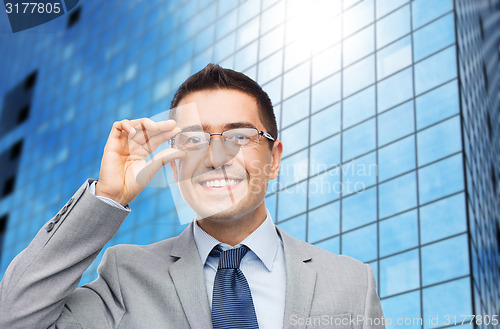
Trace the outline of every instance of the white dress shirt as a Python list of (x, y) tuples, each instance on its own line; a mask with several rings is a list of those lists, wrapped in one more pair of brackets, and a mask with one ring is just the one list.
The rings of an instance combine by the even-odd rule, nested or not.
[[(286, 276), (285, 258), (282, 241), (277, 232), (270, 214), (266, 208), (267, 217), (264, 222), (253, 232), (234, 248), (245, 245), (250, 249), (241, 261), (240, 268), (248, 282), (251, 292), (258, 323), (260, 329), (274, 329), (283, 327), (284, 310), (285, 306)], [(207, 292), (211, 308), (213, 293), (213, 287), (219, 259), (209, 256), (210, 251), (219, 243), (224, 251), (233, 247), (219, 241), (207, 233), (195, 222), (194, 229), (194, 239), (201, 259), (204, 266), (204, 273)], [(114, 206), (130, 211), (130, 206), (124, 207), (115, 201), (106, 197), (97, 196), (103, 201)], [(89, 187), (90, 192), (95, 195), (95, 180)]]
[[(241, 261), (240, 268), (247, 280), (250, 288), (257, 318), (260, 329), (274, 329), (283, 327), (283, 321), (285, 304), (286, 272), (283, 245), (269, 213), (266, 208), (267, 217), (264, 222), (253, 232), (239, 244), (234, 247), (235, 248), (245, 245), (250, 249)], [(209, 256), (210, 251), (219, 243), (224, 251), (233, 247), (227, 244), (220, 242), (200, 228), (196, 222), (194, 226), (194, 237), (204, 268), (205, 279), (208, 297), (211, 305), (212, 303), (213, 287), (219, 259)]]

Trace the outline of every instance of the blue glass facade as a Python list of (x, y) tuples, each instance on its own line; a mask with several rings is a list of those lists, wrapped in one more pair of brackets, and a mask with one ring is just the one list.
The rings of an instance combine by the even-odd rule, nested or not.
[[(98, 1), (81, 1), (79, 21), (68, 27), (66, 16), (29, 30), (11, 34), (5, 14), (0, 16), (0, 95), (4, 100), (1, 116), (6, 116), (5, 98), (17, 86), (30, 80), (33, 93), (28, 116), (0, 132), (0, 156), (12, 154), (13, 146), (23, 140), (15, 174), (1, 179), (15, 183), (0, 196), (0, 273), (88, 177), (98, 178), (103, 148), (113, 121), (129, 118), (150, 117), (167, 109), (176, 89), (187, 77), (211, 62), (243, 72), (261, 84), (273, 101), (284, 151), (280, 176), (269, 185), (266, 204), (275, 222), (291, 235), (330, 251), (353, 256), (373, 266), (385, 315), (391, 318), (422, 318), (424, 328), (440, 328), (445, 315), (498, 313), (500, 298), (498, 283), (500, 277), (499, 132), (499, 100), (498, 17), (499, 1), (447, 0), (343, 0), (321, 1), (282, 0)], [(132, 203), (132, 212), (108, 246), (123, 243), (146, 244), (177, 235), (186, 227), (180, 224), (169, 189), (148, 188)], [(81, 284), (93, 280), (103, 252), (83, 275)], [(440, 322), (434, 325), (424, 321), (439, 315)], [(422, 324), (414, 323), (408, 327), (421, 328)], [(28, 79), (36, 71), (36, 82)]]

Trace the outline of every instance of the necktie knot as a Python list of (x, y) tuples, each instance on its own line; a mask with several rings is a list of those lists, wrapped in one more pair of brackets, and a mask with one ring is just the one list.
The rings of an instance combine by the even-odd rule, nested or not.
[(210, 256), (216, 257), (220, 257), (219, 262), (218, 269), (238, 269), (241, 261), (244, 256), (250, 249), (244, 245), (238, 248), (235, 248), (224, 251), (223, 252), (222, 248), (218, 245), (213, 248), (210, 254)]

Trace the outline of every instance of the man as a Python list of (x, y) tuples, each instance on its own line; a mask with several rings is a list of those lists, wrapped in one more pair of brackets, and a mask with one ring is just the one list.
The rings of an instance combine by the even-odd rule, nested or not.
[[(383, 317), (371, 267), (349, 257), (336, 255), (295, 239), (274, 225), (264, 201), (269, 180), (278, 177), (283, 146), (277, 138), (277, 127), (270, 99), (257, 83), (240, 73), (213, 65), (209, 65), (183, 83), (172, 100), (172, 120), (154, 122), (148, 119), (126, 120), (114, 123), (104, 150), (99, 179), (86, 182), (52, 220), (41, 229), (32, 242), (9, 266), (0, 287), (0, 328), (228, 328), (382, 328)], [(129, 206), (158, 170), (168, 162), (185, 200), (198, 216), (180, 236), (145, 246), (119, 245), (106, 250), (95, 281), (76, 289), (82, 274), (117, 231), (130, 210)], [(146, 163), (147, 157), (169, 139), (173, 146), (159, 152)]]

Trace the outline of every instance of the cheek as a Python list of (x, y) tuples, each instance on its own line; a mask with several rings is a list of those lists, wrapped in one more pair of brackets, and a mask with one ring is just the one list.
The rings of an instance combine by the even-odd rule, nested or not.
[(265, 157), (260, 156), (254, 156), (252, 157), (249, 156), (245, 157), (244, 165), (246, 170), (250, 176), (251, 177), (257, 178), (268, 177), (269, 175), (270, 164), (269, 161), (266, 161)]
[(197, 167), (199, 162), (194, 159), (184, 159), (180, 161), (179, 166), (179, 176), (181, 180), (189, 180), (193, 177), (193, 173), (194, 173)]

